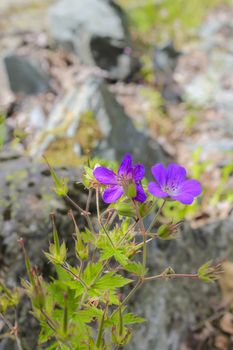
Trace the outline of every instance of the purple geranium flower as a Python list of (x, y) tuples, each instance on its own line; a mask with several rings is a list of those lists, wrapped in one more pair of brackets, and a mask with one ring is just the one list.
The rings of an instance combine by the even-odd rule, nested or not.
[(156, 181), (157, 182), (150, 182), (148, 186), (148, 191), (153, 195), (157, 197), (164, 198), (168, 197), (174, 200), (176, 200), (184, 204), (191, 204), (196, 196), (198, 196), (202, 191), (200, 183), (196, 180), (186, 180), (186, 169), (176, 164), (170, 164), (166, 169), (163, 164), (158, 164), (152, 167), (152, 174)]
[(125, 189), (131, 184), (134, 184), (136, 187), (136, 195), (133, 199), (140, 202), (144, 202), (146, 199), (146, 195), (140, 182), (144, 178), (145, 174), (145, 169), (143, 165), (139, 164), (132, 165), (132, 158), (130, 154), (126, 154), (116, 174), (111, 170), (105, 167), (101, 166), (95, 168), (93, 173), (95, 177), (100, 183), (108, 186), (103, 193), (103, 199), (105, 203), (112, 203), (116, 201), (125, 193)]

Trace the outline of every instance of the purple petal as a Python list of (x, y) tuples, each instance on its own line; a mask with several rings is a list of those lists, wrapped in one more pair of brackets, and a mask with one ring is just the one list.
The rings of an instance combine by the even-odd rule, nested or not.
[(136, 187), (136, 197), (135, 195), (134, 200), (141, 202), (144, 202), (145, 201), (147, 197), (145, 192), (143, 188), (140, 184), (137, 184)]
[(105, 190), (102, 197), (104, 202), (110, 204), (108, 203), (112, 203), (118, 200), (124, 193), (123, 187), (119, 186), (115, 185), (117, 186), (112, 186), (106, 189)]
[(96, 179), (101, 183), (107, 185), (113, 185), (117, 183), (117, 178), (115, 173), (111, 170), (107, 168), (101, 166), (94, 169), (93, 173)]
[(166, 192), (162, 191), (160, 187), (155, 183), (154, 182), (150, 182), (148, 185), (148, 191), (153, 195), (156, 197), (163, 198), (167, 197), (169, 195)]
[(135, 181), (136, 182), (141, 181), (145, 176), (145, 167), (141, 164), (135, 164), (133, 168), (133, 177)]
[(178, 185), (185, 180), (186, 175), (186, 171), (185, 168), (180, 166), (181, 165), (175, 164), (170, 164), (167, 169), (167, 183), (168, 187), (170, 183), (170, 185)]
[(133, 170), (132, 163), (132, 156), (130, 154), (126, 154), (123, 159), (118, 171), (118, 173), (120, 176), (123, 175), (127, 175), (131, 173), (132, 173), (132, 168)]
[(171, 198), (180, 202), (183, 204), (192, 204), (193, 200), (194, 200), (194, 196), (188, 193), (182, 193), (180, 194), (175, 196), (171, 196)]
[(199, 181), (191, 179), (192, 180), (187, 180), (183, 182), (180, 186), (179, 194), (183, 194), (186, 193), (192, 195), (194, 197), (199, 196), (202, 191), (201, 185)]
[(157, 164), (151, 168), (152, 174), (155, 179), (161, 187), (165, 186), (166, 184), (166, 177), (167, 171), (163, 164), (157, 163), (159, 164)]

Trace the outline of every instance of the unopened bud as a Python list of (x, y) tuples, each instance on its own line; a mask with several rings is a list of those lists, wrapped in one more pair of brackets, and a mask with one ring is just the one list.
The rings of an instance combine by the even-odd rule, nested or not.
[(165, 225), (161, 225), (158, 230), (158, 236), (160, 239), (167, 240), (175, 239), (176, 238), (179, 231), (179, 228), (182, 222), (174, 223), (171, 222), (171, 223)]
[(202, 265), (198, 270), (198, 278), (205, 282), (212, 282), (218, 279), (221, 273), (222, 275), (223, 271), (223, 268), (221, 263), (214, 265), (212, 265), (212, 261), (211, 261)]
[(117, 204), (116, 204), (115, 208), (120, 216), (131, 217), (135, 217), (136, 213), (135, 214), (135, 209), (132, 204), (133, 203), (119, 203)]

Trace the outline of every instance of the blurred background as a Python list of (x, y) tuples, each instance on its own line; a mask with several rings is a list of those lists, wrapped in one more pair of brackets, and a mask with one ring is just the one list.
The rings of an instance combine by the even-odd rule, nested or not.
[[(202, 197), (190, 206), (168, 204), (161, 218), (171, 217), (176, 221), (186, 218), (180, 237), (176, 242), (159, 242), (150, 248), (151, 271), (158, 272), (170, 265), (178, 272), (195, 272), (198, 266), (210, 259), (224, 261), (224, 273), (218, 283), (211, 285), (190, 281), (155, 282), (145, 286), (135, 299), (132, 306), (149, 321), (137, 329), (135, 337), (128, 349), (141, 350), (228, 350), (233, 349), (233, 161), (233, 0), (228, 0), (52, 0), (0, 0), (0, 243), (0, 277), (10, 286), (17, 284), (24, 269), (21, 254), (16, 242), (19, 237), (25, 237), (33, 261), (46, 275), (50, 272), (41, 252), (47, 248), (50, 231), (49, 212), (57, 210), (60, 230), (66, 235), (70, 228), (66, 215), (68, 205), (53, 194), (48, 170), (41, 158), (44, 154), (59, 172), (70, 178), (70, 191), (74, 199), (85, 202), (85, 192), (76, 182), (80, 177), (82, 165), (91, 157), (119, 161), (126, 152), (134, 154), (134, 159), (144, 163), (148, 172), (152, 164), (177, 162), (188, 169), (189, 176), (200, 180), (203, 186)], [(28, 316), (28, 306), (26, 300), (19, 309), (19, 321), (25, 349), (36, 349), (38, 326), (33, 318)], [(0, 340), (0, 350), (13, 350), (17, 348), (10, 338)], [(4, 328), (0, 320), (0, 332)]]

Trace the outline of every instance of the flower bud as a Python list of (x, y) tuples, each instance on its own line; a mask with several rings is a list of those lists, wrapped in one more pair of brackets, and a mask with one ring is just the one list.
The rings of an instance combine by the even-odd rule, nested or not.
[(150, 214), (151, 211), (153, 210), (155, 202), (153, 201), (147, 201), (143, 203), (140, 206), (140, 214), (142, 218), (143, 218)]
[(212, 265), (212, 261), (209, 261), (201, 266), (198, 270), (198, 277), (203, 281), (209, 283), (207, 282), (212, 282), (218, 279), (220, 274), (224, 272), (223, 271), (222, 264), (220, 263), (216, 265)]
[(135, 209), (132, 204), (133, 203), (119, 203), (115, 205), (115, 208), (120, 216), (131, 217), (135, 217)]
[(92, 184), (94, 180), (95, 182), (95, 179), (93, 173), (93, 169), (89, 168), (91, 167), (85, 166), (84, 167), (84, 172), (82, 176), (82, 181), (85, 187), (88, 188), (93, 187)]
[(161, 225), (158, 230), (158, 236), (160, 239), (167, 240), (175, 239), (177, 236), (181, 222), (180, 222), (173, 224), (172, 222), (168, 224)]

